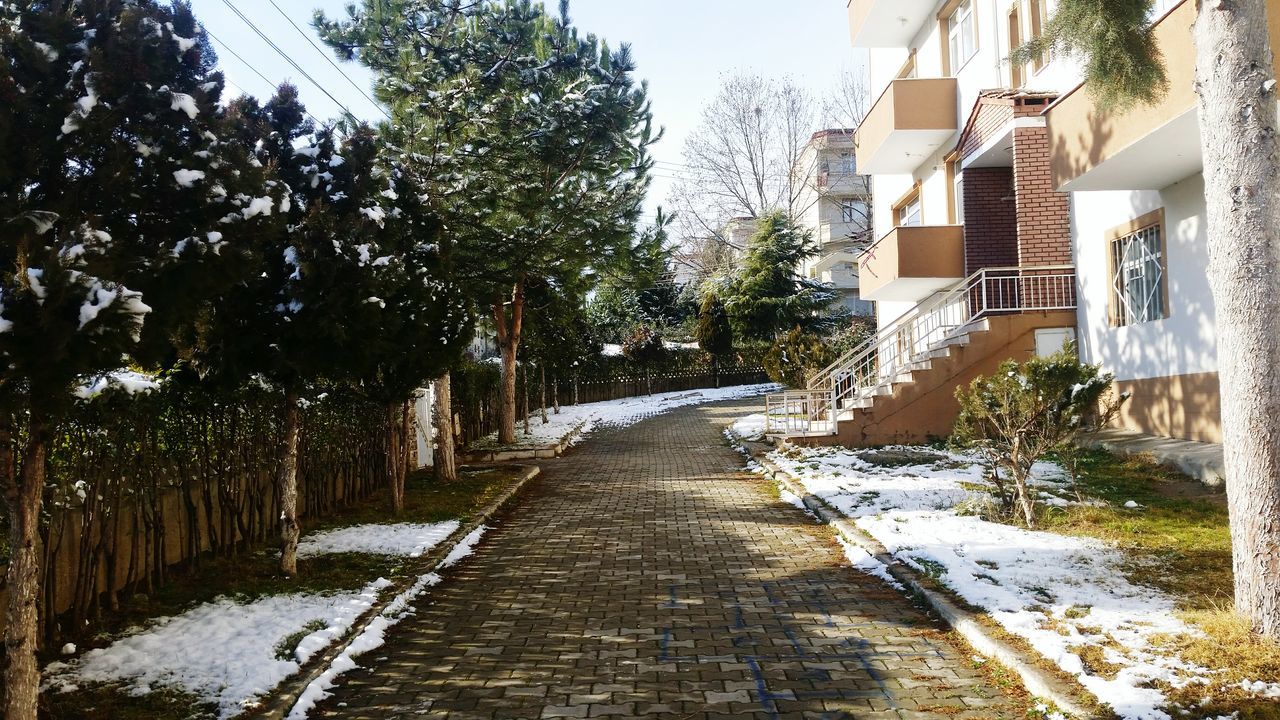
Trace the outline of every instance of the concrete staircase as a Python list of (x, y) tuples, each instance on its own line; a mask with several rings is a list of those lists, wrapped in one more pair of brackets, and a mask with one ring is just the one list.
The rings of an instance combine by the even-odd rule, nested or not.
[(800, 436), (787, 439), (798, 444), (858, 447), (926, 442), (949, 435), (959, 409), (955, 394), (957, 388), (968, 384), (977, 376), (991, 374), (1005, 360), (1023, 361), (1034, 356), (1036, 349), (1035, 330), (1043, 328), (1071, 327), (1075, 324), (1074, 312), (1052, 311), (989, 316), (967, 326), (960, 332), (939, 342), (887, 381), (862, 390), (840, 405), (834, 434)]
[(770, 395), (766, 402), (767, 432), (797, 444), (861, 446), (922, 442), (949, 434), (959, 409), (954, 390), (978, 376), (991, 373), (1005, 360), (1023, 361), (1036, 353), (1036, 329), (1075, 326), (1075, 270), (1066, 265), (1048, 267), (983, 269), (880, 329), (877, 335), (815, 375), (805, 389)]

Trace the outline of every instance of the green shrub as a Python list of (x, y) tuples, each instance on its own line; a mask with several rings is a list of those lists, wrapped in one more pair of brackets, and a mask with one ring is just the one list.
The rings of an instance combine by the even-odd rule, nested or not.
[(829, 346), (821, 337), (796, 327), (776, 341), (765, 355), (763, 363), (767, 374), (773, 381), (795, 388), (804, 387), (809, 376), (827, 366), (834, 358)]
[(974, 379), (969, 386), (956, 388), (956, 396), (961, 406), (952, 440), (960, 445), (977, 449), (989, 459), (992, 479), (1006, 511), (1014, 508), (1028, 527), (1034, 527), (1036, 494), (1027, 486), (1032, 465), (1050, 453), (1074, 456), (1076, 439), (1114, 418), (1126, 396), (1111, 397), (1108, 392), (1114, 378), (1109, 374), (1100, 374), (1098, 366), (1080, 363), (1073, 350), (1068, 348), (1051, 356), (1031, 359), (1021, 364), (1011, 360), (1002, 363), (994, 374)]

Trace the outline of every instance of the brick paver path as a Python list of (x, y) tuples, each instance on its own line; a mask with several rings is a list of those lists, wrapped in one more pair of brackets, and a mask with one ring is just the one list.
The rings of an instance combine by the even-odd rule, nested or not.
[(778, 498), (764, 479), (742, 472), (743, 460), (722, 439), (723, 426), (760, 403), (754, 401), (686, 408), (621, 429), (600, 430), (571, 455), (545, 464), (545, 474), (469, 559), (419, 603), (419, 612), (395, 627), (385, 647), (361, 659), (368, 668), (350, 672), (313, 717), (370, 718), (512, 718), (626, 716), (677, 718), (1014, 718), (1023, 709), (991, 687), (973, 664), (898, 593), (849, 567), (829, 531)]

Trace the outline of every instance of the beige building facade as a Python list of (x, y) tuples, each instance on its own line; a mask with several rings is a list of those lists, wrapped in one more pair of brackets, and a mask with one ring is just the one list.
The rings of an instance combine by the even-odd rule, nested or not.
[(803, 262), (799, 272), (804, 276), (834, 285), (841, 294), (841, 304), (855, 315), (873, 315), (874, 305), (861, 297), (857, 257), (872, 237), (870, 179), (857, 171), (854, 132), (848, 129), (827, 129), (813, 133), (791, 173), (798, 191), (793, 209), (797, 222), (809, 230), (818, 244), (819, 253)]

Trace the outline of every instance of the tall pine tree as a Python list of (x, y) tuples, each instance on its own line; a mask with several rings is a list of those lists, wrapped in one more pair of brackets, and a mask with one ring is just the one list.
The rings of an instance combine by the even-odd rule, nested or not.
[(224, 86), (205, 38), (186, 4), (160, 5), (152, 0), (0, 4), (0, 147), (0, 322), (0, 484), (9, 513), (11, 556), (7, 571), (8, 604), (5, 631), (5, 718), (35, 720), (39, 677), (35, 656), (41, 554), (39, 528), (48, 448), (55, 425), (71, 403), (75, 385), (124, 365), (155, 362), (174, 356), (173, 340), (189, 336), (188, 326), (214, 292), (241, 278), (255, 263), (257, 239), (271, 230), (282, 195), (244, 145), (229, 137), (219, 101)]
[(502, 353), (503, 383), (500, 442), (514, 441), (516, 361), (522, 337), (528, 284), (534, 279), (556, 283), (630, 251), (651, 164), (645, 149), (654, 141), (645, 91), (631, 79), (633, 64), (627, 46), (612, 52), (592, 35), (580, 36), (569, 22), (565, 1), (557, 18), (527, 0), (508, 2), (457, 0), (367, 0), (340, 23), (317, 15), (317, 26), (323, 37), (345, 57), (358, 59), (380, 75), (379, 95), (392, 109), (396, 124), (406, 129), (406, 149), (433, 207), (445, 218), (456, 271), (476, 303), (492, 318)]
[(771, 341), (795, 328), (814, 333), (828, 332), (840, 326), (848, 314), (833, 305), (839, 296), (832, 285), (798, 275), (796, 270), (803, 260), (817, 252), (817, 246), (810, 233), (780, 211), (759, 218), (757, 231), (749, 241), (742, 264), (733, 275), (723, 281), (718, 291), (737, 337), (750, 340)]

